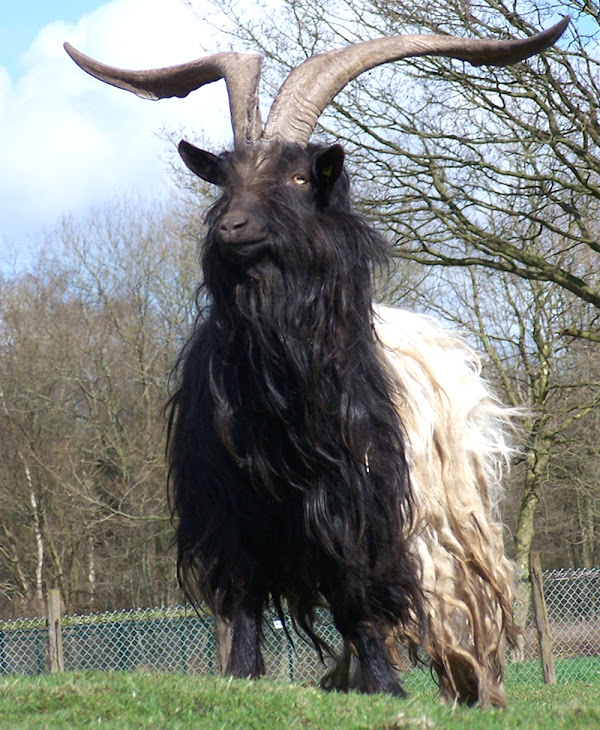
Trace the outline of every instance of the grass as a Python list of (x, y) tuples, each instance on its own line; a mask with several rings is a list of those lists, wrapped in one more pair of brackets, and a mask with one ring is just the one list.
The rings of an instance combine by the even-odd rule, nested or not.
[(555, 686), (531, 685), (509, 682), (507, 691), (510, 707), (505, 711), (441, 707), (433, 690), (412, 691), (410, 699), (402, 700), (381, 696), (326, 694), (315, 688), (268, 681), (236, 681), (176, 674), (86, 672), (34, 677), (5, 677), (0, 680), (0, 728), (11, 730), (101, 728), (124, 730), (130, 728), (181, 729), (292, 730), (296, 728), (322, 730), (378, 729), (385, 730), (430, 730), (434, 728), (474, 730), (521, 729), (528, 730), (600, 728), (599, 683), (577, 682)]

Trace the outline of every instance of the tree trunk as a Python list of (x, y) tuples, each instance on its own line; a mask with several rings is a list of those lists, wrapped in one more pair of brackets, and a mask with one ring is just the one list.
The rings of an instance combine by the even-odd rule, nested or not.
[[(550, 454), (550, 444), (548, 439), (535, 439), (526, 452), (526, 469), (523, 490), (523, 494), (515, 536), (515, 560), (517, 572), (517, 588), (520, 600), (515, 608), (515, 619), (518, 626), (524, 628), (527, 622), (531, 597), (530, 574), (530, 554), (535, 534), (535, 515), (540, 496), (543, 477), (549, 462)], [(525, 660), (525, 644), (523, 635), (518, 635), (514, 658), (517, 663)]]
[(576, 505), (577, 509), (577, 517), (580, 531), (581, 541), (581, 563), (584, 568), (592, 568), (594, 565), (593, 552), (594, 554), (594, 527), (593, 518), (590, 501), (585, 494), (579, 492), (577, 495)]
[(88, 574), (89, 606), (93, 609), (95, 605), (96, 593), (96, 575), (95, 552), (95, 544), (93, 535), (91, 533), (88, 538)]
[(36, 494), (30, 469), (22, 454), (19, 455), (23, 464), (29, 497), (35, 535), (36, 543), (35, 584), (35, 597), (36, 611), (40, 611), (44, 609), (45, 601), (43, 587), (44, 555), (44, 539), (43, 535), (41, 514), (39, 502)]

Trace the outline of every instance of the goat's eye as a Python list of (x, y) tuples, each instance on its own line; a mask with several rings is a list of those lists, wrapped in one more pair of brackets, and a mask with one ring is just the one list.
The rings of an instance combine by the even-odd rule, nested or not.
[(297, 174), (293, 175), (292, 180), (295, 184), (300, 185), (304, 185), (308, 184), (309, 180), (307, 176), (302, 174)]

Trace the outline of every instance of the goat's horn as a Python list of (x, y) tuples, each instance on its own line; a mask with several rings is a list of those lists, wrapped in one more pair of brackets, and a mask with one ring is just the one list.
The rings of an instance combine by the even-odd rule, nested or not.
[(384, 63), (419, 56), (443, 56), (467, 61), (476, 66), (481, 65), (505, 66), (518, 62), (543, 51), (556, 42), (568, 25), (571, 16), (567, 16), (547, 30), (523, 40), (495, 41), (445, 36), (412, 35), (387, 37), (363, 42), (310, 57), (291, 72), (281, 87), (271, 107), (262, 137), (266, 140), (279, 136), (286, 142), (306, 145), (322, 112), (337, 94), (352, 80), (364, 72)]
[(97, 79), (147, 99), (158, 99), (172, 97), (186, 97), (191, 91), (223, 78), (227, 85), (235, 147), (259, 139), (262, 129), (258, 98), (258, 89), (262, 64), (262, 56), (255, 54), (243, 54), (232, 52), (221, 52), (187, 63), (159, 69), (134, 71), (112, 67), (101, 63), (78, 51), (66, 42), (63, 47), (77, 65)]

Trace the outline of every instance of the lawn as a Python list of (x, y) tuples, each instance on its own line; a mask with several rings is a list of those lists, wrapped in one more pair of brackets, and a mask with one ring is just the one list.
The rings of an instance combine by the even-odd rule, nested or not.
[(171, 728), (285, 730), (296, 728), (322, 730), (372, 728), (407, 730), (428, 730), (432, 728), (476, 730), (516, 729), (600, 728), (600, 682), (579, 682), (551, 686), (524, 684), (514, 680), (508, 683), (509, 710), (504, 711), (441, 707), (433, 690), (412, 690), (410, 700), (401, 700), (380, 696), (326, 694), (315, 688), (268, 681), (249, 682), (197, 676), (138, 672), (130, 673), (87, 672), (35, 677), (4, 677), (0, 679), (0, 727), (12, 730), (28, 729), (81, 728), (153, 728), (167, 730)]

